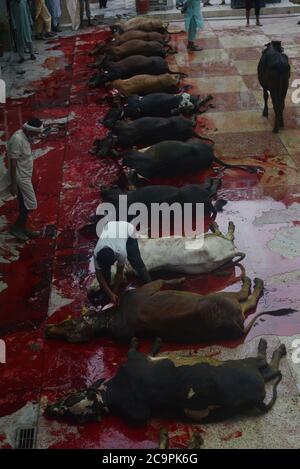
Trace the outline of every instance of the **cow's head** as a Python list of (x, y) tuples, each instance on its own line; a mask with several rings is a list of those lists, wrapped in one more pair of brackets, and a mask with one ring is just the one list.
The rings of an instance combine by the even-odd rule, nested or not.
[(74, 423), (84, 424), (90, 422), (100, 421), (104, 415), (108, 413), (108, 408), (105, 406), (102, 394), (106, 387), (102, 383), (102, 379), (90, 387), (84, 390), (77, 391), (62, 399), (57, 401), (52, 404), (47, 405), (45, 412), (46, 417), (53, 419), (66, 419)]
[(116, 186), (102, 186), (101, 189), (101, 194), (104, 202), (109, 202), (113, 203), (113, 204), (118, 202), (119, 198), (120, 195), (124, 195), (125, 193), (120, 187)]
[(189, 114), (193, 113), (196, 109), (196, 107), (198, 100), (196, 96), (193, 96), (188, 93), (183, 93), (181, 96), (181, 101), (179, 105), (179, 110), (185, 114)]
[(265, 51), (272, 49), (277, 51), (278, 52), (283, 52), (284, 50), (282, 46), (282, 42), (280, 41), (272, 41), (269, 43), (265, 44)]
[(99, 322), (100, 318), (93, 314), (89, 314), (82, 317), (73, 319), (69, 318), (58, 323), (54, 324), (47, 324), (45, 328), (45, 335), (46, 339), (63, 340), (70, 343), (81, 343), (86, 342), (94, 338), (96, 332), (100, 334), (101, 326)]
[(109, 26), (112, 33), (122, 33), (124, 32), (124, 28), (122, 27), (121, 23), (116, 23), (114, 24)]

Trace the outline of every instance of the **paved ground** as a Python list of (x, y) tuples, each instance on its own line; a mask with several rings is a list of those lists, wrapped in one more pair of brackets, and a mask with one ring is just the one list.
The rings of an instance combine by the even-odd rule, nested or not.
[[(92, 44), (104, 38), (104, 34), (90, 29), (84, 34), (50, 42), (47, 51), (39, 44), (39, 64), (25, 63), (25, 79), (19, 77), (5, 65), (2, 70), (12, 86), (7, 86), (11, 97), (5, 107), (1, 106), (0, 135), (2, 149), (9, 135), (30, 115), (35, 114), (50, 121), (60, 119), (62, 129), (34, 146), (36, 159), (35, 180), (39, 206), (33, 218), (33, 227), (44, 229), (43, 238), (25, 245), (18, 243), (8, 235), (6, 228), (16, 215), (14, 200), (0, 206), (1, 326), (7, 346), (7, 365), (0, 364), (0, 380), (5, 384), (0, 391), (0, 447), (14, 446), (15, 428), (22, 425), (36, 425), (38, 430), (37, 446), (66, 448), (155, 447), (160, 424), (169, 427), (172, 447), (183, 447), (194, 425), (153, 420), (146, 429), (129, 429), (117, 418), (108, 418), (102, 423), (84, 426), (71, 426), (48, 421), (41, 415), (45, 402), (79, 387), (83, 387), (101, 377), (110, 377), (125, 357), (126, 348), (106, 338), (83, 346), (44, 342), (44, 328), (45, 320), (57, 321), (71, 315), (78, 315), (87, 306), (86, 287), (91, 278), (89, 260), (96, 241), (95, 236), (83, 228), (99, 202), (99, 184), (114, 182), (120, 171), (118, 164), (99, 162), (88, 153), (94, 138), (103, 135), (105, 131), (99, 122), (107, 108), (98, 102), (104, 91), (89, 91), (85, 84), (91, 72), (86, 65), (92, 60), (85, 54)], [(260, 178), (237, 171), (226, 171), (220, 194), (230, 202), (217, 220), (224, 231), (230, 219), (236, 224), (236, 246), (247, 254), (244, 266), (251, 279), (259, 275), (266, 283), (265, 293), (258, 306), (258, 311), (287, 307), (300, 308), (299, 278), (300, 238), (299, 218), (300, 206), (299, 176), (300, 148), (299, 128), (300, 106), (292, 103), (290, 92), (286, 104), (286, 129), (276, 136), (271, 132), (273, 115), (267, 120), (261, 116), (262, 107), (261, 94), (255, 74), (257, 62), (262, 46), (271, 39), (281, 39), (291, 60), (294, 78), (300, 78), (300, 30), (294, 18), (265, 19), (263, 28), (245, 29), (242, 21), (208, 21), (199, 41), (204, 48), (204, 52), (187, 54), (183, 34), (172, 37), (180, 52), (169, 59), (171, 65), (189, 73), (188, 83), (203, 96), (209, 93), (214, 95), (214, 107), (198, 118), (198, 131), (215, 139), (218, 155), (229, 161), (240, 160), (262, 165), (266, 171)], [(254, 353), (259, 337), (266, 335), (270, 351), (281, 341), (287, 343), (288, 355), (281, 368), (284, 378), (278, 389), (278, 401), (270, 413), (264, 416), (244, 416), (221, 424), (201, 425), (206, 447), (239, 448), (254, 447), (296, 448), (300, 445), (299, 402), (300, 377), (299, 365), (292, 360), (293, 340), (300, 337), (300, 316), (296, 313), (290, 317), (280, 318), (267, 317), (258, 323), (245, 340), (220, 344), (205, 348), (191, 347), (196, 354), (221, 358), (243, 356)], [(238, 290), (241, 271), (236, 267), (222, 276), (196, 276), (186, 279), (185, 288), (191, 291), (204, 292), (226, 289)], [(168, 181), (177, 184), (200, 181), (202, 176), (193, 174), (187, 177)], [(166, 344), (165, 351), (175, 349)]]

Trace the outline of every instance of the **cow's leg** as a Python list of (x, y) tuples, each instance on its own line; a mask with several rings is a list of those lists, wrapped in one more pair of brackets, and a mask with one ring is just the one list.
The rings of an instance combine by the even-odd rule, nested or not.
[(267, 89), (264, 88), (263, 90), (264, 104), (263, 114), (262, 114), (264, 117), (268, 117), (268, 99), (269, 95)]
[(280, 120), (280, 124), (279, 122), (280, 128), (284, 128), (284, 121), (283, 116), (285, 105), (285, 101), (288, 89), (289, 84), (288, 79), (284, 84), (282, 89), (281, 98), (281, 103)]
[(247, 300), (249, 297), (251, 289), (251, 281), (249, 277), (245, 276), (244, 276), (242, 280), (242, 286), (240, 291), (238, 292), (225, 292), (226, 297), (227, 296), (230, 296), (236, 299), (237, 301), (242, 302), (247, 301)]
[(258, 353), (257, 358), (263, 359), (266, 360), (267, 345), (267, 341), (263, 338), (261, 338), (258, 345)]
[(169, 447), (169, 437), (167, 429), (163, 428), (161, 428), (159, 432), (159, 449), (168, 449)]
[(278, 133), (280, 126), (280, 119), (281, 111), (280, 100), (280, 96), (278, 96), (278, 92), (277, 90), (277, 94), (275, 90), (271, 90), (271, 96), (274, 110), (275, 116), (275, 122), (273, 130), (274, 133)]
[(194, 431), (189, 441), (188, 442), (188, 449), (201, 449), (199, 448), (203, 445), (204, 441), (199, 431)]
[(215, 222), (214, 222), (210, 225), (210, 229), (215, 235), (220, 236), (224, 237), (223, 236), (223, 235), (219, 228), (218, 224)]
[(241, 307), (242, 313), (245, 316), (246, 313), (251, 310), (256, 308), (258, 302), (263, 293), (264, 284), (262, 279), (256, 278), (254, 280), (254, 288), (253, 293), (249, 296), (247, 300), (241, 303)]
[(279, 370), (279, 366), (281, 358), (286, 355), (287, 352), (284, 344), (281, 344), (273, 353), (272, 358), (270, 364), (270, 368), (271, 366), (272, 370), (277, 371)]
[(229, 221), (228, 226), (228, 231), (225, 237), (230, 241), (234, 241), (234, 237), (235, 227), (234, 223), (231, 221)]
[(152, 344), (151, 349), (149, 354), (151, 357), (155, 357), (159, 352), (162, 345), (162, 340), (160, 338), (156, 338)]

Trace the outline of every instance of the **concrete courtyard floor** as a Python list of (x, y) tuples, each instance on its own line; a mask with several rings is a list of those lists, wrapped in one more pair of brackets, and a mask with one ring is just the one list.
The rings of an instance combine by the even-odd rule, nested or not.
[[(120, 163), (99, 161), (88, 153), (95, 138), (107, 132), (99, 122), (108, 108), (101, 101), (105, 90), (88, 90), (87, 81), (93, 72), (86, 66), (92, 59), (86, 54), (92, 45), (105, 38), (107, 34), (99, 29), (89, 29), (76, 35), (64, 33), (61, 38), (39, 45), (38, 63), (27, 62), (22, 66), (1, 62), (9, 98), (6, 105), (0, 105), (0, 172), (4, 167), (5, 141), (29, 116), (36, 115), (49, 122), (61, 123), (58, 130), (34, 145), (36, 161), (34, 179), (39, 206), (32, 218), (33, 227), (44, 230), (42, 238), (24, 244), (16, 242), (7, 232), (8, 224), (16, 217), (16, 204), (13, 199), (0, 205), (0, 326), (7, 351), (7, 364), (0, 364), (0, 448), (15, 447), (16, 428), (27, 426), (37, 427), (37, 448), (156, 448), (159, 427), (169, 428), (171, 448), (183, 448), (194, 427), (203, 432), (204, 448), (300, 448), (300, 366), (294, 340), (300, 339), (300, 131), (300, 104), (293, 104), (291, 86), (286, 102), (285, 129), (276, 135), (272, 133), (273, 110), (268, 120), (262, 117), (262, 94), (256, 76), (256, 67), (263, 45), (272, 40), (281, 40), (292, 64), (292, 81), (300, 77), (300, 28), (295, 17), (263, 18), (263, 27), (244, 28), (244, 20), (208, 20), (198, 42), (204, 48), (202, 52), (186, 54), (184, 34), (173, 34), (172, 41), (179, 53), (169, 58), (171, 69), (189, 73), (185, 83), (202, 96), (213, 94), (213, 107), (198, 117), (198, 132), (215, 140), (216, 154), (229, 162), (241, 161), (262, 166), (265, 171), (260, 177), (234, 170), (225, 171), (219, 196), (227, 199), (228, 203), (217, 219), (222, 231), (226, 230), (229, 219), (236, 225), (236, 247), (247, 254), (243, 264), (248, 276), (263, 278), (265, 291), (256, 311), (263, 311), (289, 307), (298, 311), (289, 317), (263, 317), (245, 339), (206, 346), (195, 344), (191, 347), (164, 344), (165, 352), (226, 359), (254, 355), (260, 336), (267, 337), (270, 353), (281, 342), (286, 344), (288, 353), (281, 365), (283, 379), (278, 388), (278, 400), (267, 415), (243, 415), (222, 423), (199, 425), (153, 419), (145, 429), (128, 428), (119, 418), (112, 416), (99, 423), (77, 426), (48, 420), (42, 415), (45, 403), (76, 389), (85, 387), (101, 377), (110, 378), (126, 356), (127, 345), (120, 345), (109, 339), (100, 339), (84, 346), (44, 341), (44, 327), (47, 321), (56, 322), (70, 316), (77, 316), (87, 308), (86, 288), (92, 277), (88, 265), (97, 239), (85, 226), (100, 201), (99, 186), (115, 182), (121, 170)], [(242, 269), (236, 266), (220, 274), (187, 277), (184, 289), (201, 293), (239, 289)], [(204, 176), (193, 173), (188, 176), (166, 181), (175, 185), (202, 181)], [(177, 21), (170, 26), (175, 32), (183, 28)], [(142, 350), (147, 350), (149, 342), (142, 342)]]

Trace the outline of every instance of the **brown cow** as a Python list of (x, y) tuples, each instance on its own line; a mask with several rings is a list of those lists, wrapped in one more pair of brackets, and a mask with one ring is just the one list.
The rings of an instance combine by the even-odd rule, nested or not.
[(138, 16), (126, 21), (122, 22), (118, 22), (110, 26), (111, 32), (118, 32), (123, 33), (127, 32), (131, 30), (139, 30), (147, 32), (157, 31), (163, 33), (167, 32), (168, 23), (165, 22), (160, 19), (151, 17)]
[(136, 40), (131, 40), (118, 46), (110, 44), (105, 49), (105, 54), (103, 58), (102, 54), (99, 59), (98, 64), (106, 58), (117, 61), (133, 55), (154, 56), (165, 58), (167, 55), (167, 53), (172, 53), (176, 52), (167, 44), (163, 44), (157, 41), (146, 41), (135, 39)]
[(46, 338), (61, 339), (71, 343), (85, 342), (104, 335), (110, 335), (119, 340), (130, 340), (133, 336), (146, 337), (161, 337), (163, 340), (188, 343), (195, 343), (236, 338), (248, 333), (258, 317), (266, 314), (273, 315), (284, 315), (294, 312), (290, 309), (264, 312), (256, 315), (247, 326), (244, 326), (245, 314), (255, 308), (263, 291), (263, 281), (258, 278), (254, 280), (254, 289), (250, 295), (251, 283), (249, 278), (245, 277), (240, 291), (236, 293), (224, 292), (202, 295), (194, 293), (176, 290), (161, 290), (163, 286), (183, 284), (183, 279), (153, 281), (139, 288), (130, 290), (122, 296), (120, 306), (109, 309), (97, 314), (93, 313), (83, 317), (74, 319), (68, 319), (58, 324), (46, 325)]
[(166, 73), (158, 76), (150, 75), (137, 75), (131, 78), (122, 80), (122, 79), (115, 80), (104, 85), (109, 89), (116, 89), (123, 95), (128, 96), (136, 94), (143, 96), (152, 93), (159, 92), (163, 92), (174, 93), (179, 92), (180, 74), (170, 74)]
[(153, 31), (154, 32), (146, 32), (137, 30), (133, 30), (127, 32), (123, 34), (119, 34), (117, 33), (113, 35), (111, 41), (107, 43), (103, 43), (99, 44), (91, 51), (89, 55), (93, 55), (92, 56), (105, 53), (111, 46), (118, 46), (132, 40), (154, 41), (160, 42), (162, 44), (167, 44), (170, 36)]

